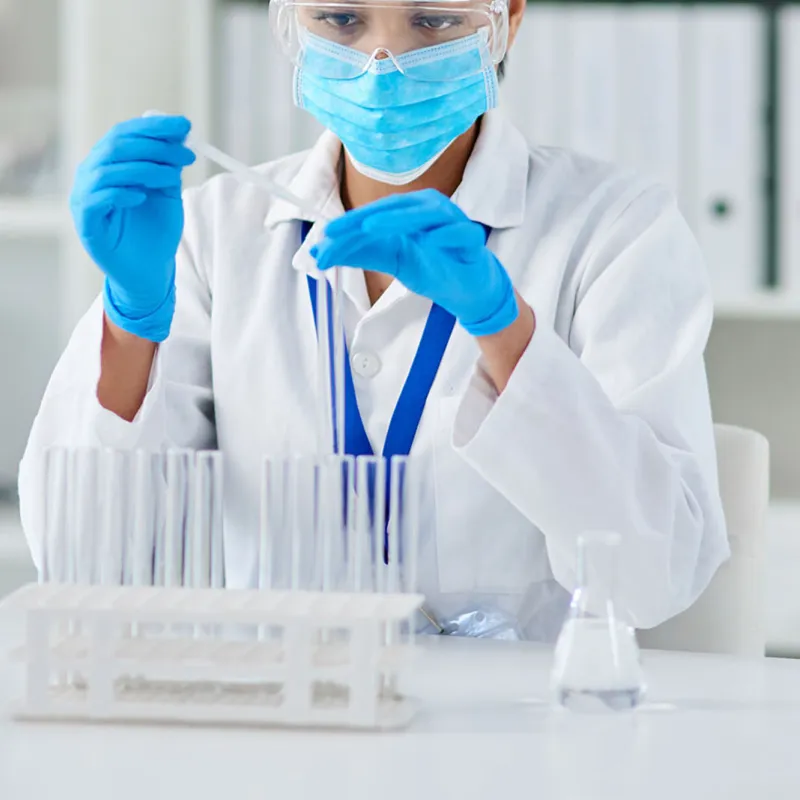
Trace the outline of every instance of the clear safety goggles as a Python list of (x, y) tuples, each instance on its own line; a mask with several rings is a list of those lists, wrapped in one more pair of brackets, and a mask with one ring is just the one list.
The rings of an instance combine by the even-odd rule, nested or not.
[[(395, 69), (420, 80), (458, 80), (480, 72), (489, 65), (498, 65), (505, 55), (508, 39), (508, 0), (439, 0), (433, 3), (414, 0), (371, 0), (367, 2), (309, 2), (305, 0), (271, 0), (270, 5), (271, 26), (280, 46), (293, 63), (326, 78), (352, 79), (366, 72)], [(432, 68), (442, 45), (449, 45), (447, 52), (479, 55), (452, 59), (446, 70)]]

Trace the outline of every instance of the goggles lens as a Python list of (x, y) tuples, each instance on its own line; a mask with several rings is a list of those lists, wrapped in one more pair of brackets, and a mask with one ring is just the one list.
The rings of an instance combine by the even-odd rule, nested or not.
[[(368, 71), (389, 71), (396, 69), (419, 80), (458, 80), (480, 72), (488, 65), (500, 63), (505, 54), (507, 44), (508, 16), (506, 3), (500, 0), (491, 3), (457, 2), (430, 5), (419, 3), (394, 3), (385, 1), (364, 4), (285, 2), (281, 0), (272, 0), (270, 7), (273, 30), (283, 50), (294, 63), (327, 78), (352, 79)], [(436, 48), (460, 42), (464, 45), (447, 48), (458, 56), (444, 70), (436, 68)]]

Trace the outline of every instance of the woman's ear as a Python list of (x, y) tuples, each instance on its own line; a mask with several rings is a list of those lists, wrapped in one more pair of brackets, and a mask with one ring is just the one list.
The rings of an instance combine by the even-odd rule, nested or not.
[(510, 49), (515, 39), (520, 26), (522, 22), (526, 6), (526, 0), (509, 0), (509, 26), (508, 49)]

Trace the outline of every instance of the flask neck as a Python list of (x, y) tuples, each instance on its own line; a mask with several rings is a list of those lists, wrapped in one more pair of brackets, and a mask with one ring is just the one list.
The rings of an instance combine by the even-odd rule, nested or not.
[(593, 617), (604, 616), (614, 617), (614, 609), (620, 541), (619, 534), (609, 532), (585, 533), (579, 537), (576, 577), (576, 586), (572, 602), (572, 615)]

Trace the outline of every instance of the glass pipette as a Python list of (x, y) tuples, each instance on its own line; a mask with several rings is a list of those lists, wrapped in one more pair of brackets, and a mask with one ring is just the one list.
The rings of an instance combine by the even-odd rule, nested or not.
[(223, 168), (241, 180), (259, 186), (269, 193), (286, 201), (295, 206), (312, 220), (327, 221), (331, 219), (306, 200), (296, 195), (285, 187), (251, 168), (212, 145), (190, 134), (186, 141), (186, 146), (197, 154), (202, 156)]
[[(334, 282), (332, 309), (328, 305), (328, 294), (324, 288), (327, 282), (323, 279), (317, 281), (318, 335), (319, 350), (318, 359), (319, 405), (317, 425), (319, 453), (329, 452), (330, 443), (335, 442), (336, 455), (344, 455), (345, 449), (344, 442), (345, 432), (344, 361), (345, 355), (342, 304), (342, 285), (340, 268), (336, 267), (334, 271)], [(250, 183), (292, 204), (312, 219), (325, 222), (332, 219), (286, 188), (191, 133), (186, 141), (186, 146), (229, 172), (241, 181)], [(327, 335), (330, 326), (333, 331), (333, 354), (329, 351), (330, 342)], [(328, 414), (333, 405), (336, 409), (335, 418), (328, 420)], [(335, 402), (331, 403), (330, 388), (334, 391)], [(329, 374), (333, 363), (333, 377)]]
[[(308, 216), (310, 220), (330, 221), (330, 217), (324, 214), (317, 208), (306, 200), (296, 195), (288, 189), (270, 178), (259, 173), (218, 148), (203, 140), (191, 132), (185, 142), (186, 147), (221, 167), (243, 181), (259, 186), (267, 192), (292, 204)], [(164, 112), (152, 110), (144, 113), (143, 117), (162, 116), (170, 116)]]

